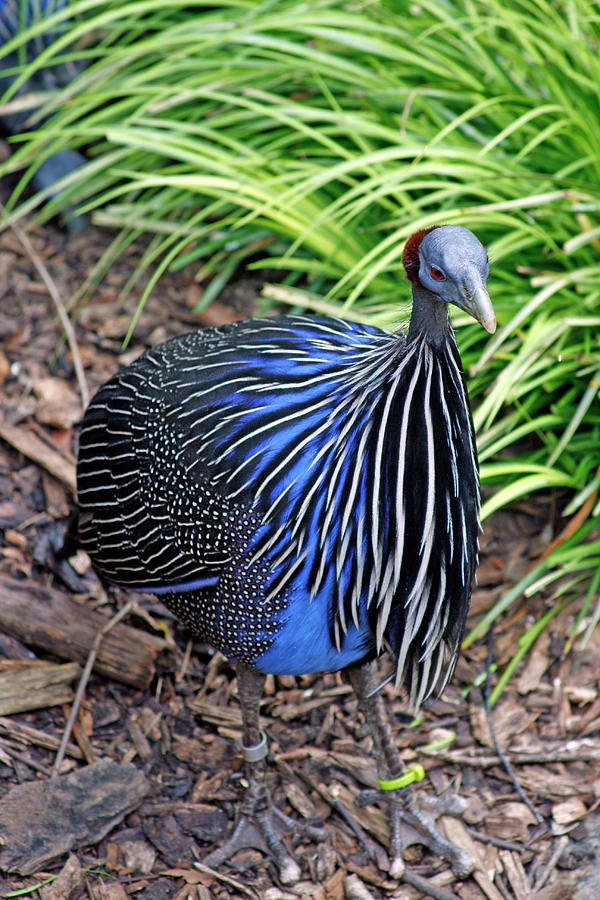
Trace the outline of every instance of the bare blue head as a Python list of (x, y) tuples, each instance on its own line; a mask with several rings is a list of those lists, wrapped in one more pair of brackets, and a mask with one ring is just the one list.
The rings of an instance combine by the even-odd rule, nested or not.
[(443, 225), (418, 232), (409, 239), (404, 250), (403, 260), (409, 279), (445, 303), (452, 303), (472, 316), (491, 334), (496, 330), (496, 318), (486, 287), (489, 274), (489, 264), (486, 251), (477, 237), (466, 227), (454, 225)]

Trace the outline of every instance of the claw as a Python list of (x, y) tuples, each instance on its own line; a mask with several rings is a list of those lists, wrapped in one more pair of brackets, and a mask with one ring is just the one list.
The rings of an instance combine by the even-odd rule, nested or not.
[(245, 800), (243, 809), (231, 835), (224, 845), (211, 853), (203, 862), (208, 866), (214, 869), (230, 859), (241, 849), (255, 849), (271, 857), (279, 870), (279, 878), (283, 884), (292, 884), (301, 879), (301, 869), (288, 852), (281, 839), (286, 832), (299, 831), (314, 840), (322, 840), (326, 838), (326, 832), (309, 823), (298, 822), (284, 814), (265, 797), (251, 795)]
[(390, 875), (395, 878), (400, 878), (403, 874), (405, 866), (403, 856), (405, 849), (414, 844), (421, 844), (448, 861), (457, 875), (462, 878), (470, 874), (475, 866), (475, 862), (469, 854), (449, 841), (439, 830), (436, 820), (443, 815), (461, 816), (467, 806), (467, 801), (452, 792), (446, 792), (437, 798), (421, 793), (414, 793), (403, 790), (382, 792), (371, 790), (362, 792), (355, 801), (362, 806), (372, 802), (385, 800), (388, 804), (391, 828), (390, 851)]

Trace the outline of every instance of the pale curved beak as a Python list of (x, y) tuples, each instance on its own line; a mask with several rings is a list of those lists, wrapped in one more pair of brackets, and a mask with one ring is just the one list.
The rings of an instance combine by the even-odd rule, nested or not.
[(470, 295), (461, 295), (461, 305), (463, 309), (479, 322), (488, 333), (492, 334), (496, 331), (497, 323), (496, 316), (490, 299), (487, 290), (481, 286), (477, 286)]

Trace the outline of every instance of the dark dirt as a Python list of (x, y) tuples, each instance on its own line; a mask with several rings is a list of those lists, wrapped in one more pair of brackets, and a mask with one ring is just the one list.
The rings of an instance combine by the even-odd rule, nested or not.
[[(339, 674), (268, 679), (263, 710), (270, 740), (271, 782), (275, 798), (290, 815), (320, 817), (330, 838), (319, 846), (297, 837), (289, 840), (304, 877), (299, 886), (281, 888), (273, 862), (254, 850), (237, 854), (234, 866), (219, 871), (229, 882), (195, 868), (227, 834), (244, 784), (236, 745), (238, 713), (233, 667), (207, 646), (189, 643), (185, 632), (161, 604), (147, 596), (129, 623), (173, 639), (173, 649), (146, 693), (93, 674), (83, 698), (74, 737), (85, 759), (133, 763), (151, 782), (148, 798), (98, 843), (77, 847), (29, 877), (0, 871), (0, 896), (9, 897), (24, 888), (43, 898), (194, 900), (241, 898), (339, 900), (417, 900), (423, 892), (380, 871), (332, 805), (339, 800), (374, 839), (384, 838), (381, 814), (353, 806), (353, 797), (372, 780), (371, 742), (350, 691)], [(600, 897), (600, 872), (594, 870), (600, 831), (597, 809), (600, 796), (600, 632), (583, 648), (564, 653), (564, 641), (576, 610), (571, 604), (552, 621), (492, 711), (496, 734), (534, 811), (528, 808), (495, 754), (480, 687), (472, 687), (486, 669), (488, 645), (480, 641), (463, 654), (452, 683), (442, 698), (428, 702), (417, 724), (389, 685), (383, 690), (406, 761), (422, 761), (428, 773), (423, 790), (437, 794), (449, 786), (471, 801), (463, 824), (451, 828), (452, 837), (476, 852), (481, 869), (461, 883), (443, 862), (417, 846), (406, 853), (409, 870), (463, 899), (557, 900)], [(67, 459), (74, 453), (82, 407), (72, 361), (47, 291), (14, 231), (0, 233), (0, 418), (27, 431), (35, 427)], [(131, 347), (121, 349), (141, 288), (122, 301), (119, 295), (142, 249), (133, 245), (75, 316), (77, 340), (90, 392), (146, 347), (202, 324), (227, 321), (252, 311), (261, 284), (258, 279), (242, 280), (200, 319), (190, 311), (202, 292), (191, 268), (163, 279), (142, 312)], [(52, 587), (111, 615), (124, 601), (124, 594), (105, 595), (83, 555), (74, 557), (76, 572), (68, 585), (57, 567), (55, 552), (65, 533), (74, 500), (65, 486), (6, 442), (0, 441), (0, 576)], [(498, 514), (486, 526), (471, 625), (530, 567), (558, 530), (553, 497)], [(55, 706), (6, 716), (0, 735), (0, 799), (17, 784), (47, 778), (55, 753), (17, 736), (9, 723), (28, 725), (60, 740), (70, 708)], [(72, 239), (52, 225), (28, 230), (65, 302), (73, 297), (109, 242), (108, 234), (93, 228)], [(500, 671), (516, 651), (520, 635), (556, 601), (538, 593), (513, 605), (496, 627), (490, 644), (494, 662)], [(0, 632), (0, 673), (50, 656)], [(435, 754), (419, 748), (446, 737), (450, 742)], [(85, 763), (68, 755), (67, 770)], [(52, 874), (60, 877), (34, 893)]]

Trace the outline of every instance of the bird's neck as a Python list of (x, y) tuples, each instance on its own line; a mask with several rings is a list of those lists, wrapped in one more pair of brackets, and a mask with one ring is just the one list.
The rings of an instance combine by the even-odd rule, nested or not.
[(422, 287), (419, 283), (412, 282), (413, 305), (408, 334), (409, 341), (417, 338), (426, 339), (430, 344), (438, 346), (446, 341), (450, 329), (448, 310), (448, 304), (436, 298), (434, 294)]

